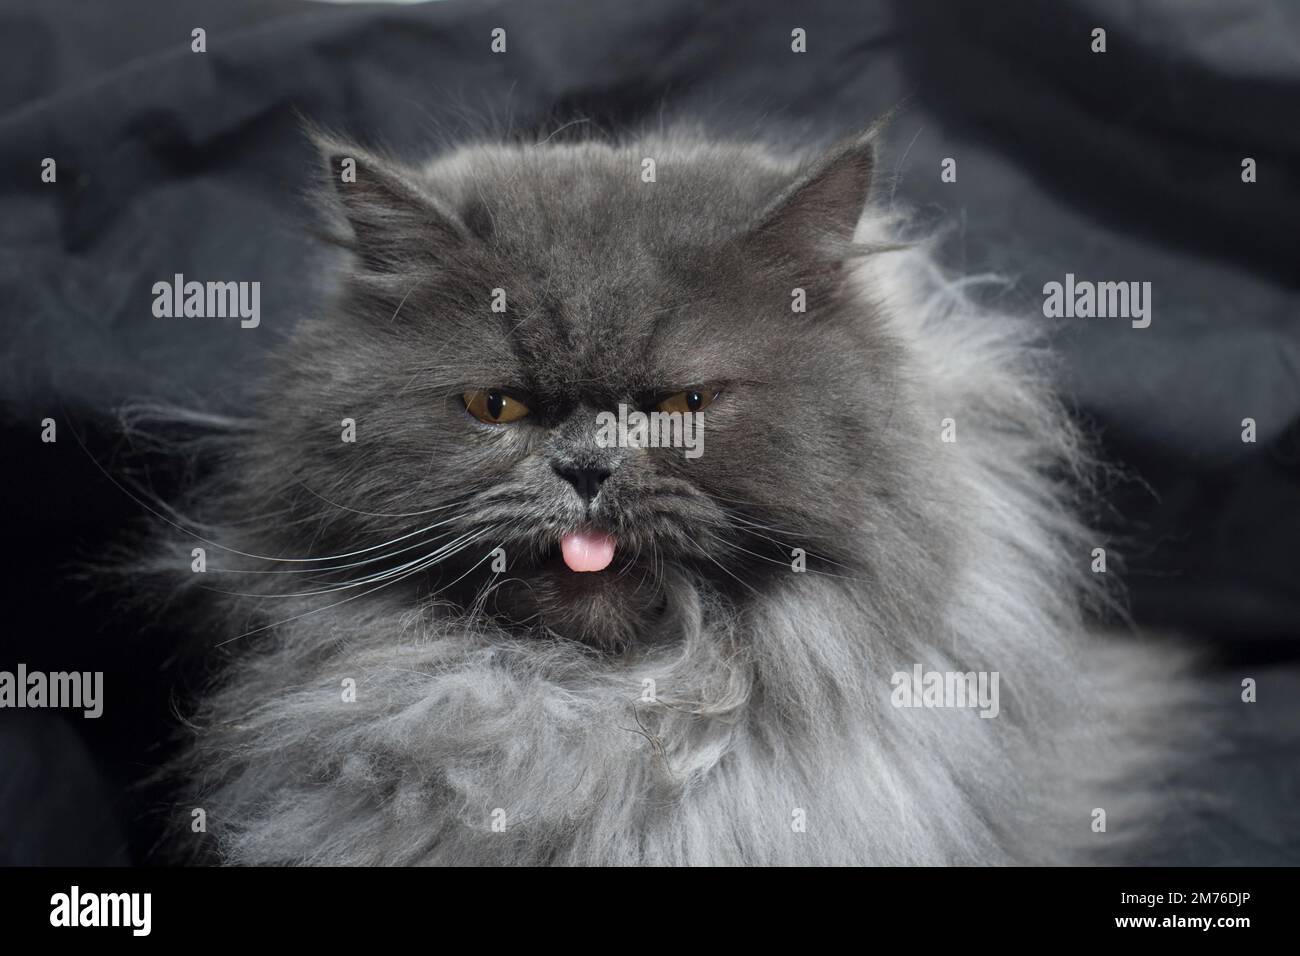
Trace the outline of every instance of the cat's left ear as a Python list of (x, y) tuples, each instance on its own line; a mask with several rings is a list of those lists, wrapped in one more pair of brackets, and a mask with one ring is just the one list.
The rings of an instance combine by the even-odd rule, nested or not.
[(802, 263), (818, 272), (836, 271), (850, 252), (854, 232), (868, 200), (875, 166), (877, 127), (840, 142), (802, 172), (768, 207), (749, 234), (749, 239), (758, 252), (776, 261)]

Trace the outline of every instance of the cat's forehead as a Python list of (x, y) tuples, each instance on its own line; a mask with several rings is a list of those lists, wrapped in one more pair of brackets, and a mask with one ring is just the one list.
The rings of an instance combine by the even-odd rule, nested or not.
[(697, 355), (673, 346), (672, 329), (682, 318), (679, 301), (681, 291), (668, 277), (649, 267), (612, 276), (593, 273), (584, 280), (581, 268), (558, 262), (553, 273), (512, 281), (514, 306), (500, 316), (495, 333), (506, 338), (518, 369), (528, 385), (535, 390), (607, 402), (650, 389), (692, 374), (688, 371)]
[(720, 247), (747, 227), (782, 183), (782, 171), (739, 152), (589, 146), (554, 149), (486, 149), (429, 168), (429, 176), (452, 190), (457, 210), (483, 232), (487, 250), (484, 285), (504, 290), (506, 310), (498, 323), (521, 369), (537, 388), (564, 390), (578, 385), (601, 398), (658, 386), (666, 380), (683, 385), (717, 367), (713, 357), (681, 340), (682, 325), (709, 321), (704, 298), (714, 302), (732, 299), (731, 277), (715, 267)]
[(521, 253), (587, 249), (626, 253), (661, 240), (702, 243), (722, 240), (748, 227), (790, 176), (790, 169), (753, 146), (699, 143), (668, 138), (618, 146), (597, 143), (557, 146), (478, 147), (459, 151), (425, 168), (432, 189), (452, 196), (454, 205), (471, 217), (482, 220), (497, 240), (513, 243)]

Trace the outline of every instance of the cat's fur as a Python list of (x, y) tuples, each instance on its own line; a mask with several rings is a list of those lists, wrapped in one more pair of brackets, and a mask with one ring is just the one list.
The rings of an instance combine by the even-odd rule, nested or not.
[[(412, 170), (322, 137), (329, 180), (353, 157), (358, 181), (336, 184), (332, 198), (351, 260), (329, 313), (303, 324), (265, 372), (265, 386), (246, 418), (229, 424), (217, 480), (198, 496), (212, 569), (190, 580), (206, 590), (208, 633), (232, 657), (195, 716), (188, 807), (204, 807), (209, 832), (180, 839), (231, 863), (530, 864), (986, 863), (1064, 861), (1142, 833), (1142, 782), (1159, 773), (1157, 734), (1180, 693), (1168, 660), (1088, 637), (1087, 616), (1106, 602), (1089, 567), (1094, 540), (1078, 517), (1090, 467), (1076, 431), (1051, 395), (1035, 324), (984, 311), (937, 271), (924, 245), (897, 246), (898, 226), (867, 204), (874, 145), (865, 135), (801, 164), (762, 148), (680, 135), (623, 143), (469, 147)], [(591, 576), (555, 565), (557, 537), (583, 520), (581, 501), (552, 465), (590, 456), (594, 411), (703, 383), (722, 387), (705, 416), (705, 455), (692, 462), (673, 449), (615, 450), (594, 516), (619, 536), (614, 568)], [(893, 707), (891, 676), (918, 663), (927, 670), (1000, 673), (1000, 714)], [(481, 425), (466, 414), (460, 393), (500, 385), (526, 390), (535, 414), (516, 426)], [(494, 575), (487, 562), (501, 546), (510, 568)], [(807, 313), (791, 311), (793, 288), (807, 290)], [(1107, 834), (1093, 833), (1094, 807), (1108, 811)], [(340, 441), (342, 419), (356, 420), (357, 442)], [(505, 289), (508, 312), (491, 311), (494, 288)], [(655, 182), (642, 181), (643, 157), (656, 160)], [(792, 571), (795, 548), (807, 551), (807, 571)], [(956, 441), (941, 441), (944, 419), (954, 420)], [(187, 564), (193, 537), (175, 541)]]

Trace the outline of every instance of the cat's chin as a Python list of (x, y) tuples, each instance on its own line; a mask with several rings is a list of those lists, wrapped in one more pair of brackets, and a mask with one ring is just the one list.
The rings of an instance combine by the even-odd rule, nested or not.
[(662, 613), (664, 602), (663, 592), (651, 567), (633, 563), (615, 564), (599, 572), (574, 572), (558, 556), (541, 564), (530, 574), (505, 587), (496, 609), (508, 624), (539, 630), (604, 649), (620, 649), (645, 638), (655, 627)]

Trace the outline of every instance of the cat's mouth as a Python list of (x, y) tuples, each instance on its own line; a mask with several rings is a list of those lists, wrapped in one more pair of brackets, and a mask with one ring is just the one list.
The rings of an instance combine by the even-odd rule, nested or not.
[(598, 530), (589, 528), (568, 533), (562, 537), (560, 544), (561, 557), (568, 568), (575, 572), (597, 572), (605, 570), (613, 561), (616, 548), (616, 540), (612, 535)]
[[(542, 632), (606, 648), (625, 647), (657, 623), (664, 598), (660, 578), (653, 565), (641, 563), (631, 532), (620, 541), (612, 532), (586, 523), (575, 529), (550, 536), (551, 545), (503, 581), (501, 587), (494, 590), (492, 607), (499, 621), (531, 630), (542, 624)], [(632, 573), (639, 566), (642, 573)]]

